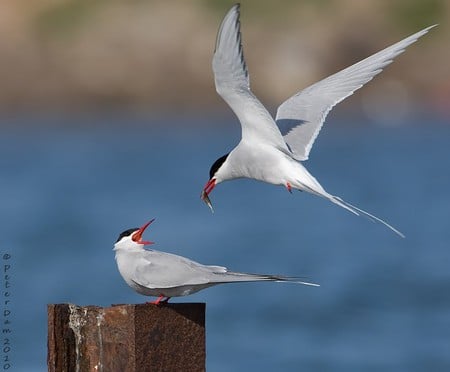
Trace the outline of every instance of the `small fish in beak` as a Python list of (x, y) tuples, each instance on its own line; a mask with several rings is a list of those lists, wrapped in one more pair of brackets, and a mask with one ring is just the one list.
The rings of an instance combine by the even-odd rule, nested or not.
[(214, 210), (211, 202), (209, 198), (208, 194), (204, 189), (201, 194), (201, 198), (208, 206), (211, 210), (212, 213), (214, 213)]

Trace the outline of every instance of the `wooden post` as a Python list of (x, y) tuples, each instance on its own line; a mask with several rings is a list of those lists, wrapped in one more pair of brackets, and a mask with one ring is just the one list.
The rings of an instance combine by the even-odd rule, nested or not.
[(112, 372), (181, 371), (192, 372), (205, 371), (206, 348), (205, 343), (205, 303), (170, 303), (161, 305), (146, 304), (128, 305), (114, 305), (108, 308), (93, 306), (79, 306), (71, 304), (48, 304), (48, 372), (73, 372), (96, 371)]

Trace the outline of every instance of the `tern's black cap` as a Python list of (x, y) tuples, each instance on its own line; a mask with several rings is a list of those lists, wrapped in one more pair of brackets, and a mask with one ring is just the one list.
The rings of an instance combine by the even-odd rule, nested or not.
[(210, 178), (211, 179), (213, 178), (215, 174), (222, 165), (226, 160), (229, 154), (230, 153), (227, 153), (215, 161), (211, 167), (209, 172)]
[(121, 233), (118, 238), (116, 242), (116, 243), (120, 241), (122, 238), (130, 235), (134, 232), (140, 229), (138, 228), (132, 228), (127, 230), (126, 230)]

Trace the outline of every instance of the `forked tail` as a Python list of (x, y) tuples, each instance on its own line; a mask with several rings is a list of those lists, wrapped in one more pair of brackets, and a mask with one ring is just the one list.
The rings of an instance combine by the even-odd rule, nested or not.
[(327, 194), (329, 195), (323, 197), (327, 197), (330, 201), (342, 207), (359, 216), (360, 215), (364, 216), (370, 220), (374, 222), (378, 222), (384, 225), (401, 237), (405, 239), (405, 235), (385, 221), (359, 208), (345, 201), (339, 197)]
[[(383, 220), (355, 206), (345, 201), (339, 197), (330, 194), (323, 189), (323, 188), (313, 176), (306, 172), (305, 172), (309, 177), (309, 185), (303, 182), (298, 181), (292, 185), (294, 187), (300, 190), (304, 190), (309, 192), (313, 194), (327, 199), (343, 208), (344, 208), (358, 216), (362, 215), (374, 222), (378, 222), (384, 225), (401, 237), (405, 238), (404, 234)], [(307, 170), (303, 167), (304, 171)]]

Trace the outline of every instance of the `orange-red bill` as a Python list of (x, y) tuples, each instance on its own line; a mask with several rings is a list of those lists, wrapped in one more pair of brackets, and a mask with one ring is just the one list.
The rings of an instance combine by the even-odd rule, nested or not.
[(209, 180), (204, 187), (203, 191), (208, 195), (213, 190), (216, 185), (216, 180), (213, 178)]
[(141, 227), (138, 231), (133, 234), (132, 239), (134, 241), (139, 244), (150, 245), (150, 244), (154, 244), (154, 242), (142, 240), (142, 236), (147, 227), (156, 219), (152, 219)]

